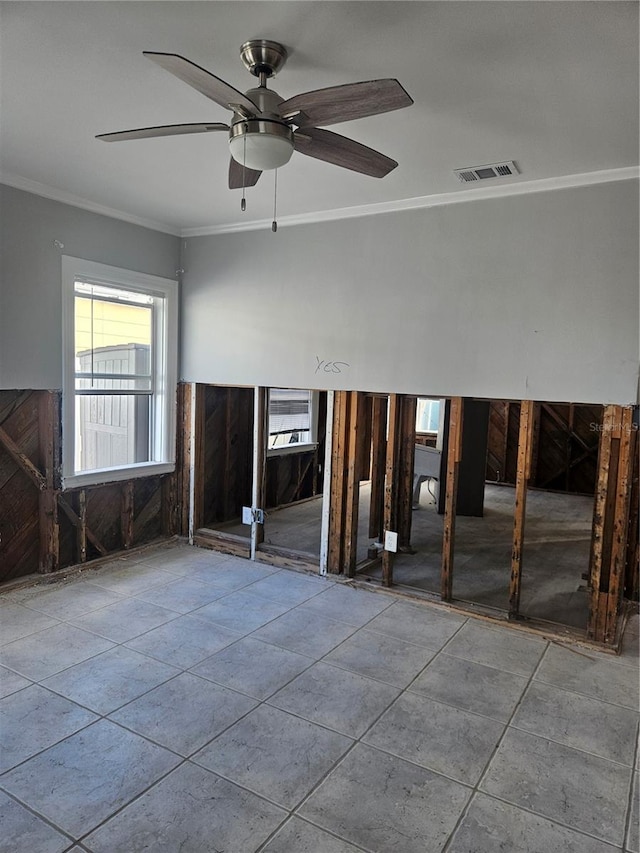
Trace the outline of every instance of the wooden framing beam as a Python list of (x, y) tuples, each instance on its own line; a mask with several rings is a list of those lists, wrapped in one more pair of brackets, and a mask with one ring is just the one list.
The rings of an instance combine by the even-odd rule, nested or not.
[(347, 404), (349, 412), (349, 418), (346, 453), (346, 483), (343, 540), (343, 571), (349, 577), (355, 577), (357, 558), (357, 546), (359, 503), (359, 487), (362, 462), (361, 440), (366, 411), (366, 396), (362, 392), (349, 392), (349, 400)]
[[(398, 464), (399, 456), (399, 438), (401, 430), (401, 422), (402, 408), (401, 395), (393, 394), (389, 396), (388, 429), (385, 464), (384, 514), (383, 519), (384, 531), (397, 532), (397, 507), (399, 468)], [(382, 553), (382, 583), (386, 586), (391, 586), (393, 582), (393, 566), (395, 553), (384, 549)]]
[(372, 438), (371, 491), (368, 536), (382, 542), (383, 532), (384, 490), (386, 455), (386, 443), (388, 399), (386, 397), (374, 396), (372, 400)]
[(410, 548), (413, 513), (413, 481), (414, 475), (417, 397), (403, 395), (401, 402), (401, 413), (399, 441), (398, 504), (398, 516), (397, 520), (398, 536), (398, 548), (407, 552)]
[(78, 563), (85, 563), (87, 559), (87, 535), (86, 512), (86, 493), (83, 488), (78, 495), (78, 512), (76, 528), (76, 558)]
[(40, 463), (44, 471), (43, 477), (43, 486), (40, 490), (39, 499), (39, 571), (45, 574), (59, 569), (59, 533), (57, 491), (57, 483), (60, 459), (60, 436), (59, 395), (54, 392), (46, 391), (40, 393), (38, 401), (39, 441), (39, 449)]
[(183, 536), (189, 536), (191, 448), (192, 400), (191, 383), (181, 383), (178, 387), (178, 400), (176, 468), (177, 532)]
[(462, 397), (452, 397), (450, 404), (445, 493), (443, 531), (443, 542), (441, 576), (441, 597), (445, 602), (452, 599), (456, 511), (459, 467), (462, 457), (462, 444), (464, 409), (464, 402)]
[[(266, 457), (268, 430), (268, 389), (264, 387), (256, 387), (254, 394), (254, 432), (253, 455), (252, 504), (253, 509), (264, 509), (266, 494)], [(264, 523), (260, 524), (254, 520), (251, 527), (251, 543), (250, 547), (251, 559), (255, 559), (256, 551), (264, 541)]]
[(121, 494), (121, 511), (120, 515), (121, 523), (121, 532), (123, 548), (127, 550), (132, 547), (134, 538), (134, 485), (133, 481), (127, 481), (122, 485)]
[[(76, 529), (81, 525), (81, 520), (62, 495), (58, 495), (58, 505), (64, 512)], [(86, 506), (85, 508), (85, 519), (84, 526), (86, 538), (102, 556), (107, 556), (108, 552), (99, 540), (86, 524)]]
[(598, 460), (598, 473), (595, 497), (592, 530), (590, 569), (590, 589), (591, 593), (587, 632), (588, 639), (595, 639), (605, 636), (606, 618), (602, 619), (601, 602), (601, 588), (603, 577), (603, 570), (606, 560), (605, 540), (611, 463), (612, 459), (612, 434), (614, 426), (617, 406), (605, 406), (604, 410)]
[(47, 488), (47, 482), (45, 477), (24, 453), (20, 449), (10, 436), (0, 426), (0, 443), (13, 459), (16, 463), (29, 477), (37, 488), (42, 491)]
[(632, 419), (633, 410), (629, 407), (620, 408), (620, 427), (617, 473), (617, 481), (615, 485), (615, 496), (609, 581), (606, 609), (606, 619), (604, 637), (604, 643), (613, 643), (616, 639), (624, 582), (627, 552), (627, 536), (629, 517), (629, 510), (633, 472), (632, 433), (633, 428)]
[(336, 391), (334, 395), (334, 413), (332, 429), (332, 445), (329, 532), (327, 571), (334, 574), (340, 573), (342, 569), (345, 504), (346, 462), (349, 414), (349, 391)]
[(617, 640), (628, 553), (629, 512), (634, 474), (634, 447), (636, 439), (634, 432), (632, 408), (615, 405), (605, 406), (600, 441), (597, 488), (595, 497), (590, 572), (590, 585), (591, 595), (587, 635), (589, 639), (608, 644), (615, 644)]
[(527, 488), (531, 473), (535, 427), (535, 401), (521, 400), (516, 478), (514, 520), (511, 561), (509, 597), (509, 618), (517, 618), (519, 613), (523, 558), (523, 549), (526, 514), (526, 506)]
[(191, 404), (193, 408), (191, 413), (193, 429), (192, 438), (192, 463), (191, 468), (192, 478), (191, 491), (193, 504), (191, 513), (192, 521), (192, 531), (200, 529), (204, 522), (205, 463), (205, 452), (204, 448), (205, 436), (205, 388), (204, 384), (196, 383)]

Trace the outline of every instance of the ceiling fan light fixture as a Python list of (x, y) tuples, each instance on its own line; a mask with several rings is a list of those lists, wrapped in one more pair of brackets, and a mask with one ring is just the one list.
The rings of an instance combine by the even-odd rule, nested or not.
[(278, 122), (261, 120), (249, 120), (245, 122), (236, 123), (231, 129), (229, 144), (231, 156), (239, 164), (256, 171), (265, 171), (278, 168), (286, 164), (291, 158), (294, 148), (293, 134), (290, 128)]

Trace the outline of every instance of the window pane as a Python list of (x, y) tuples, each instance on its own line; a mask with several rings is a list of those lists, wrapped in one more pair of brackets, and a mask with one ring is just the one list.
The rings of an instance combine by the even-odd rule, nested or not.
[(417, 404), (416, 431), (421, 432), (438, 432), (439, 422), (440, 401), (426, 398), (418, 398)]
[(141, 293), (75, 281), (75, 388), (78, 393), (75, 403), (75, 472), (108, 468), (150, 461), (151, 395), (153, 391), (151, 353), (153, 322), (153, 298)]
[(268, 448), (271, 449), (297, 443), (307, 443), (312, 441), (311, 430), (311, 394), (310, 390), (284, 389), (278, 389), (272, 388), (269, 392), (269, 435)]
[[(150, 390), (149, 380), (142, 384), (130, 383), (120, 384), (123, 380), (111, 378), (114, 373), (118, 376), (126, 374), (147, 377), (151, 376), (152, 304), (133, 304), (129, 301), (120, 301), (119, 296), (122, 292), (114, 290), (114, 299), (98, 298), (76, 292), (75, 303), (75, 339), (76, 373), (86, 374), (81, 384), (76, 384), (77, 388), (91, 387), (91, 376), (97, 374), (110, 374), (109, 378), (96, 379), (93, 387), (101, 388)], [(76, 284), (76, 288), (81, 287), (88, 288), (93, 286)], [(145, 300), (151, 299), (141, 294)], [(136, 294), (127, 294), (132, 298)], [(107, 384), (113, 381), (117, 384)]]
[(104, 395), (84, 395), (76, 397), (75, 416), (76, 427), (75, 464), (76, 472), (113, 467), (150, 461), (150, 400), (148, 396)]

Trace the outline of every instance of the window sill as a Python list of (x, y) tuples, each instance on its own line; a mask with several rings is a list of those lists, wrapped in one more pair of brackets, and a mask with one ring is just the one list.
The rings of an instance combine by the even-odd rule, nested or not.
[(268, 458), (272, 456), (287, 455), (297, 453), (312, 452), (316, 450), (319, 445), (316, 443), (296, 443), (266, 450)]
[(171, 473), (175, 470), (175, 462), (150, 462), (110, 469), (94, 470), (63, 477), (62, 488), (66, 490), (126, 481), (128, 480), (161, 475)]

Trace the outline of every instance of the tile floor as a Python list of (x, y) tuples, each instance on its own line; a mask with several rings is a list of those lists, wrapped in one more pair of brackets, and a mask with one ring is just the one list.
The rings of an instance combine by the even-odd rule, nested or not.
[(115, 560), (74, 580), (0, 594), (0, 852), (5, 853), (139, 853), (358, 853), (497, 853), (638, 853), (638, 616), (629, 623), (624, 654), (618, 659), (583, 648), (565, 646), (424, 604), (175, 544)]

